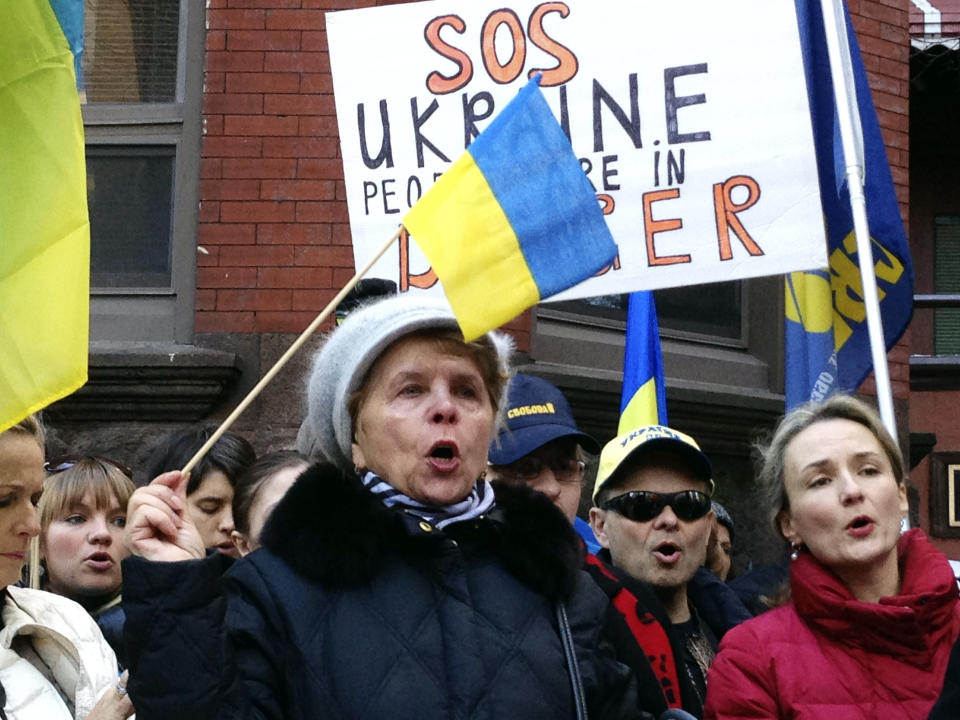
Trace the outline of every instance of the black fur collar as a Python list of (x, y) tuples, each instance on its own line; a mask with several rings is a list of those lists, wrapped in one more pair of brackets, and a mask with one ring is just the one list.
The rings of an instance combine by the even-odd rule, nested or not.
[[(356, 475), (346, 475), (333, 466), (318, 464), (305, 471), (272, 513), (262, 535), (262, 545), (285, 561), (299, 574), (334, 590), (367, 584), (389, 559), (397, 555), (427, 557), (437, 552), (444, 535), (439, 532), (425, 533), (419, 530), (419, 520), (405, 513), (388, 509), (362, 485)], [(456, 537), (469, 536), (501, 557), (509, 572), (535, 590), (553, 600), (565, 598), (572, 589), (580, 563), (579, 545), (572, 527), (547, 498), (527, 488), (495, 484), (496, 507), (482, 523), (458, 523), (447, 528), (447, 534)]]

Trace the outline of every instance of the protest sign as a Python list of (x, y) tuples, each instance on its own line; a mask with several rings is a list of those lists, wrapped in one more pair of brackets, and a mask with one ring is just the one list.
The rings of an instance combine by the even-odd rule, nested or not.
[[(751, 277), (826, 266), (825, 243), (813, 143), (794, 6), (765, 0), (675, 0), (669, 3), (640, 3), (610, 0), (490, 3), (435, 1), (327, 13), (327, 27), (355, 261), (361, 266), (396, 229), (402, 217), (536, 71), (542, 73), (541, 87), (597, 194), (619, 252), (610, 268), (552, 299), (565, 299)], [(396, 280), (401, 290), (439, 290), (436, 279), (415, 243), (403, 232), (397, 247), (376, 264), (370, 275)]]

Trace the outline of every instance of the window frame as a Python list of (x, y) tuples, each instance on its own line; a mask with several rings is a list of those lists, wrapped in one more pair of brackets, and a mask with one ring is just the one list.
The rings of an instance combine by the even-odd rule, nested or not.
[(196, 258), (201, 152), (205, 35), (205, 8), (202, 0), (180, 0), (177, 60), (177, 76), (174, 101), (167, 103), (88, 103), (81, 106), (87, 147), (146, 145), (173, 147), (173, 186), (171, 192), (171, 277), (169, 287), (91, 287), (91, 312), (90, 337), (92, 342), (158, 342), (189, 344), (193, 340), (196, 285)]
[[(779, 396), (781, 403), (784, 385), (783, 275), (742, 280), (740, 339), (660, 328), (668, 397), (743, 393), (767, 401)], [(626, 324), (624, 320), (575, 312), (567, 305), (543, 303), (534, 310), (531, 340), (531, 359), (537, 364), (551, 367), (561, 375), (586, 376), (591, 374), (617, 390), (622, 380), (622, 364)]]

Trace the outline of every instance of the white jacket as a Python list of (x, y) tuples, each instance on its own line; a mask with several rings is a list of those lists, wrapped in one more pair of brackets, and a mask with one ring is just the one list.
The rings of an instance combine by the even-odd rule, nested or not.
[[(10, 720), (84, 720), (104, 692), (115, 686), (118, 678), (117, 662), (113, 651), (104, 639), (97, 625), (83, 607), (65, 597), (38, 590), (8, 586), (2, 609), (2, 627), (0, 631), (0, 678), (6, 693), (5, 713)], [(49, 668), (62, 693), (73, 700), (76, 715), (70, 713), (58, 690), (28, 661), (10, 648), (17, 635), (30, 636), (33, 647)]]

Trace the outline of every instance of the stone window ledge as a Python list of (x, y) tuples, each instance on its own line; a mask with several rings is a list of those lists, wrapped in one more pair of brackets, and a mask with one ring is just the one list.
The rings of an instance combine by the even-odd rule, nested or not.
[(910, 390), (915, 391), (929, 391), (956, 390), (960, 389), (960, 355), (911, 355), (910, 360)]
[(196, 421), (210, 414), (224, 398), (241, 373), (238, 357), (235, 353), (188, 345), (157, 343), (133, 343), (93, 342), (90, 347), (88, 382), (73, 394), (49, 407), (45, 413), (53, 421)]

